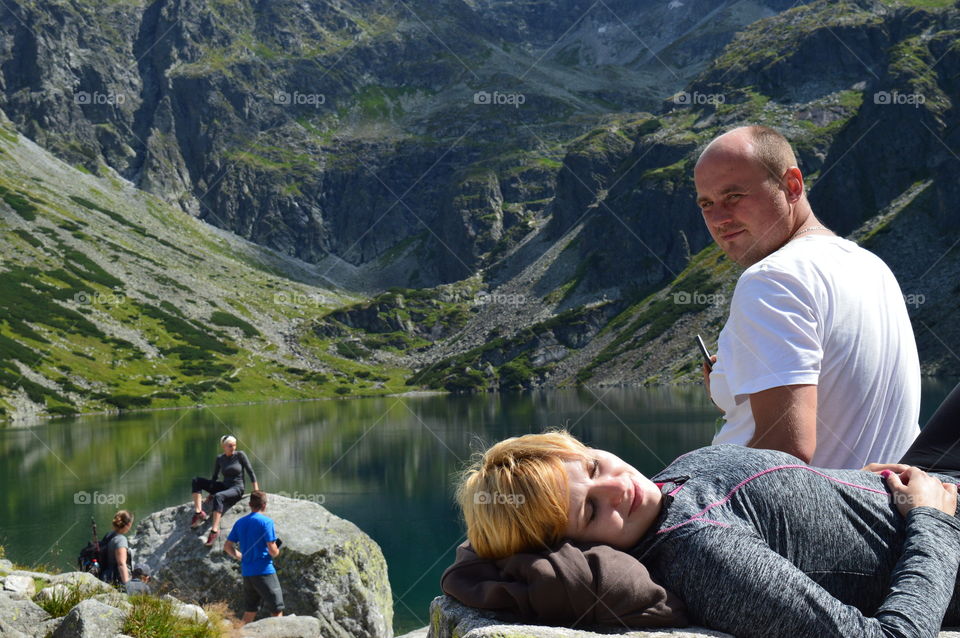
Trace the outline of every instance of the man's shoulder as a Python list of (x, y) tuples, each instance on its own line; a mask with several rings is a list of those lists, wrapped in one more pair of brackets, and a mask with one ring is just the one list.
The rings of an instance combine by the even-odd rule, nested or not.
[(252, 512), (249, 516), (250, 520), (261, 526), (267, 526), (273, 524), (273, 520), (261, 512)]

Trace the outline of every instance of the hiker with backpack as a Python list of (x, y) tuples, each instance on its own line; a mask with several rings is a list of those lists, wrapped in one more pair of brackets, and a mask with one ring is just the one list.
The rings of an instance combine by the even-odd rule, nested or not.
[[(201, 503), (201, 492), (206, 489), (213, 501), (213, 509), (211, 529), (205, 543), (206, 547), (212, 547), (219, 533), (220, 522), (223, 512), (238, 502), (244, 494), (244, 471), (249, 475), (254, 491), (260, 490), (257, 479), (248, 459), (244, 452), (237, 450), (237, 439), (231, 435), (223, 435), (219, 441), (224, 452), (216, 458), (212, 478), (194, 477), (192, 484), (193, 505), (195, 511), (191, 521), (191, 528), (199, 527), (207, 518), (207, 514), (203, 511)], [(222, 472), (223, 481), (216, 480)]]
[(128, 510), (119, 510), (112, 519), (113, 530), (100, 541), (101, 563), (101, 580), (113, 584), (126, 584), (131, 578), (131, 571), (132, 559), (126, 535), (131, 530), (133, 523), (133, 516)]

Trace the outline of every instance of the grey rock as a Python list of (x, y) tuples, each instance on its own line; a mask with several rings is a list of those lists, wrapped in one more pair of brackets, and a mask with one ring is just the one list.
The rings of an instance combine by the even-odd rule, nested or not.
[(633, 638), (704, 638), (728, 637), (729, 634), (696, 627), (678, 629), (636, 630), (618, 630), (610, 627), (599, 628), (595, 631), (547, 626), (504, 623), (486, 612), (468, 607), (447, 596), (439, 596), (431, 603), (430, 610), (431, 623), (428, 638), (596, 638), (613, 634)]
[(429, 634), (430, 626), (426, 626), (421, 628), (407, 633), (395, 638), (427, 638)]
[(208, 619), (206, 612), (200, 606), (183, 602), (170, 595), (163, 596), (172, 602), (174, 609), (174, 613), (183, 618), (200, 622), (206, 622)]
[(31, 596), (36, 592), (36, 587), (35, 582), (32, 577), (21, 575), (9, 575), (4, 578), (3, 587), (4, 591)]
[(6, 575), (7, 577), (14, 576), (26, 576), (35, 579), (51, 582), (54, 577), (55, 576), (47, 573), (27, 570), (15, 570)]
[(116, 591), (111, 591), (113, 592), (97, 594), (91, 598), (93, 599), (125, 612), (127, 612), (132, 609), (132, 605), (129, 601), (126, 595)]
[(328, 635), (321, 632), (321, 623), (317, 618), (305, 616), (284, 616), (267, 618), (245, 625), (239, 635), (243, 638), (311, 638)]
[(68, 586), (64, 584), (55, 584), (43, 588), (36, 594), (35, 598), (43, 601), (66, 596), (69, 592)]
[[(447, 596), (437, 596), (431, 604), (430, 609), (431, 624), (427, 633), (414, 632), (398, 638), (478, 638), (598, 638), (613, 635), (631, 638), (733, 638), (730, 634), (699, 627), (645, 630), (632, 629), (598, 628), (594, 631), (561, 627), (504, 623), (486, 612), (468, 607)], [(940, 633), (939, 638), (960, 638), (960, 632), (949, 630)]]
[(4, 571), (4, 572), (13, 570), (13, 564), (10, 560), (6, 559), (0, 559), (0, 571)]
[(49, 581), (52, 584), (61, 584), (70, 587), (80, 587), (87, 591), (98, 591), (103, 593), (107, 593), (115, 591), (113, 587), (89, 573), (81, 572), (67, 572), (61, 574), (53, 575)]
[(27, 635), (14, 628), (6, 623), (2, 620), (0, 620), (0, 635), (4, 638), (29, 638)]
[(107, 636), (113, 636), (119, 633), (124, 614), (116, 608), (97, 600), (87, 599), (76, 605), (65, 617), (53, 633), (53, 638), (103, 638)]
[(51, 618), (48, 613), (31, 600), (0, 592), (0, 636), (20, 638), (20, 635), (33, 637), (38, 626)]
[[(271, 494), (266, 514), (274, 520), (277, 533), (284, 540), (280, 555), (275, 562), (284, 596), (285, 612), (299, 616), (314, 616), (320, 621), (322, 636), (350, 638), (379, 638), (392, 636), (392, 598), (385, 561), (379, 546), (353, 524), (331, 514), (317, 503), (302, 499), (293, 499)], [(189, 526), (192, 510), (190, 505), (167, 508), (141, 520), (131, 541), (131, 548), (138, 560), (149, 564), (157, 581), (179, 598), (203, 604), (224, 600), (238, 615), (242, 610), (242, 580), (239, 563), (222, 552), (223, 543), (238, 518), (248, 513), (248, 500), (244, 499), (225, 513), (221, 522), (221, 538), (211, 550), (202, 545), (210, 524), (193, 531)]]

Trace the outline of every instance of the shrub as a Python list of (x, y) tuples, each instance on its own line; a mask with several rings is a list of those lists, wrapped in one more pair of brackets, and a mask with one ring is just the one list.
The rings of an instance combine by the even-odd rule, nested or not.
[(136, 595), (128, 598), (132, 606), (125, 616), (121, 628), (121, 633), (137, 638), (220, 638), (223, 634), (220, 628), (212, 624), (209, 620), (200, 622), (177, 615), (174, 602), (166, 598), (160, 598), (149, 595)]
[(255, 327), (242, 319), (224, 311), (217, 310), (212, 313), (211, 322), (216, 325), (231, 327), (236, 327), (241, 330), (245, 337), (249, 338), (259, 334)]
[(74, 583), (63, 586), (63, 588), (57, 587), (49, 598), (34, 597), (34, 602), (52, 616), (57, 618), (65, 616), (75, 606), (86, 599), (91, 598), (101, 592), (98, 588), (85, 587), (78, 583)]

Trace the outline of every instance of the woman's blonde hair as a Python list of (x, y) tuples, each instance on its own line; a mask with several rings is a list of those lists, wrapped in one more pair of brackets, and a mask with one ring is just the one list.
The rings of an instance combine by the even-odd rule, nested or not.
[(119, 510), (113, 518), (112, 523), (113, 528), (118, 531), (123, 528), (131, 522), (132, 522), (133, 518), (132, 514), (126, 510)]
[(553, 544), (561, 538), (566, 527), (568, 515), (568, 483), (564, 461), (588, 458), (589, 448), (567, 432), (561, 430), (509, 438), (501, 441), (475, 457), (471, 465), (462, 472), (456, 493), (456, 498), (462, 510), (467, 528), (467, 537), (475, 552), (484, 558), (502, 558), (524, 550), (538, 550)]

